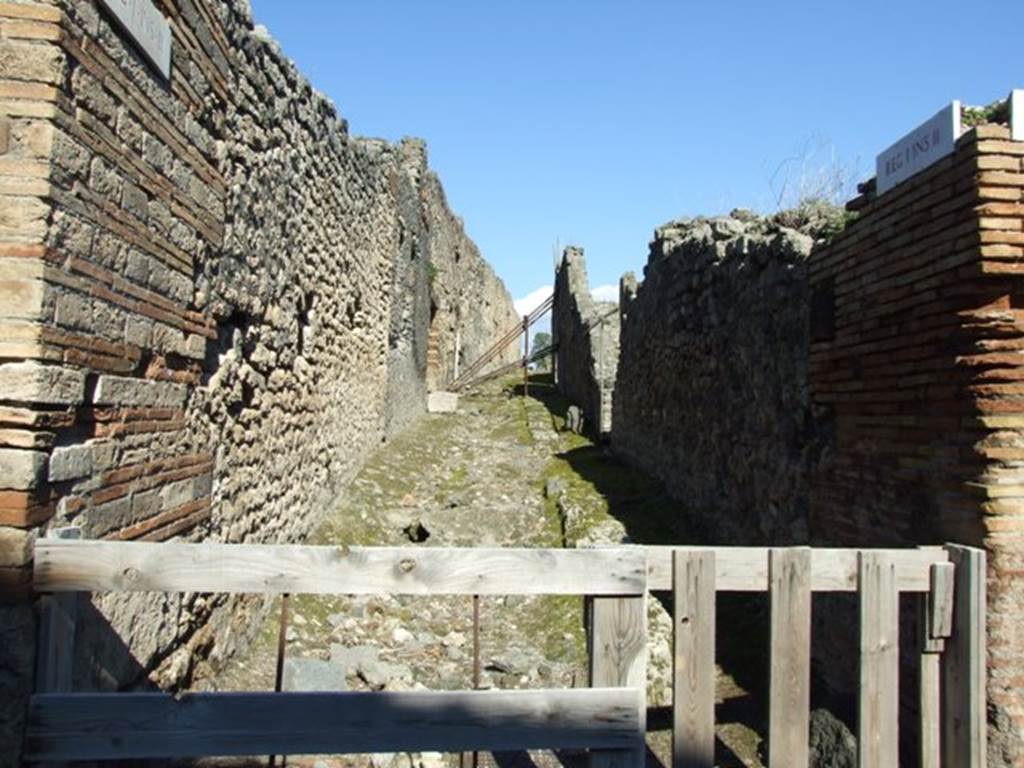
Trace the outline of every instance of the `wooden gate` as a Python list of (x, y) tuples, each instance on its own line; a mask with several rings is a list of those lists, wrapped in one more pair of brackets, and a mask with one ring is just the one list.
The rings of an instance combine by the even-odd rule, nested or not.
[[(978, 768), (985, 765), (985, 556), (981, 551), (956, 546), (913, 550), (621, 547), (576, 550), (529, 549), (374, 548), (41, 540), (36, 544), (34, 583), (46, 602), (41, 641), (41, 688), (31, 699), (26, 753), (29, 760), (42, 761), (286, 754), (547, 749), (590, 749), (593, 766), (641, 766), (645, 763), (646, 601), (648, 591), (672, 590), (675, 613), (674, 765), (698, 768), (713, 766), (715, 594), (719, 591), (765, 591), (771, 595), (770, 766), (806, 768), (809, 718), (811, 592), (857, 592), (860, 600), (860, 766), (897, 765), (898, 653), (898, 605), (900, 593), (917, 593), (927, 625), (921, 644), (921, 724), (923, 765)], [(76, 618), (60, 593), (145, 591), (283, 594), (412, 595), (580, 595), (590, 599), (591, 689), (564, 690), (342, 693), (71, 693), (70, 647)]]

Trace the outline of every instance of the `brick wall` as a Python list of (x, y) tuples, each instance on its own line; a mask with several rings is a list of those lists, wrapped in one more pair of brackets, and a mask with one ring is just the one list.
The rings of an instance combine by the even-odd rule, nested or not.
[(1024, 585), (1020, 577), (1024, 556), (1024, 431), (1024, 282), (1024, 202), (1023, 143), (1009, 141), (1008, 128), (982, 125), (959, 139), (955, 154), (884, 195), (867, 194), (851, 204), (861, 215), (830, 247), (817, 250), (809, 261), (812, 299), (810, 384), (815, 403), (831, 411), (836, 443), (812, 479), (810, 530), (814, 544), (896, 546), (954, 541), (986, 547), (990, 555), (989, 593), (991, 765), (1024, 765)]
[[(612, 445), (619, 455), (657, 475), (691, 509), (685, 530), (709, 543), (779, 544), (808, 542), (817, 546), (918, 546), (952, 541), (985, 547), (989, 553), (989, 664), (990, 766), (1024, 766), (1024, 391), (1024, 143), (1010, 141), (1007, 127), (984, 124), (963, 134), (954, 154), (879, 197), (871, 184), (849, 206), (858, 216), (831, 240), (820, 236), (835, 227), (785, 213), (768, 220), (737, 211), (729, 217), (682, 219), (658, 229), (636, 298), (625, 296)], [(856, 685), (855, 607), (846, 599), (815, 600), (815, 671), (823, 701), (843, 709)], [(906, 615), (901, 640), (910, 670), (915, 650), (913, 617)], [(902, 680), (907, 715), (913, 713), (913, 675)], [(813, 247), (794, 227), (818, 236)]]
[[(32, 664), (33, 611), (28, 586), (33, 540), (42, 526), (76, 524), (87, 537), (160, 541), (176, 536), (233, 541), (294, 541), (306, 535), (374, 448), (425, 410), (427, 338), (431, 309), (450, 314), (469, 345), (486, 345), (493, 330), (514, 315), (510, 298), (449, 211), (421, 144), (354, 139), (330, 102), (314, 90), (270, 37), (254, 25), (243, 0), (156, 0), (173, 32), (173, 75), (165, 84), (93, 0), (40, 2), (0, 2), (0, 587), (0, 764), (14, 761)], [(189, 679), (245, 641), (259, 604), (192, 595), (93, 599), (77, 643), (79, 688), (119, 686), (149, 677), (168, 686)], [(473, 305), (473, 322), (460, 329), (455, 302)], [(464, 267), (432, 276), (428, 264), (460, 261)]]

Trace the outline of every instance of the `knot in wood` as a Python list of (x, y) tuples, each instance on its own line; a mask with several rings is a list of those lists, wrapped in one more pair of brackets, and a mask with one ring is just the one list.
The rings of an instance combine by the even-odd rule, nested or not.
[(128, 567), (123, 570), (122, 574), (126, 581), (136, 581), (140, 577), (140, 573), (137, 569), (132, 567)]
[(410, 558), (405, 558), (400, 561), (400, 568), (403, 572), (408, 573), (412, 571), (416, 567), (416, 563), (414, 559)]

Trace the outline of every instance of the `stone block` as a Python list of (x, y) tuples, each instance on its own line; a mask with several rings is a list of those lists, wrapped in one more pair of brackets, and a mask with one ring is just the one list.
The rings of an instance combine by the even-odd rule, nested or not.
[(150, 271), (150, 258), (145, 254), (137, 250), (133, 249), (128, 253), (125, 271), (125, 276), (130, 280), (140, 285), (145, 285), (149, 279)]
[(49, 478), (51, 482), (59, 482), (89, 476), (93, 471), (93, 453), (91, 444), (82, 444), (69, 446), (61, 446), (54, 448), (50, 456), (49, 469)]
[(143, 348), (148, 348), (151, 344), (154, 324), (152, 320), (134, 315), (129, 315), (126, 322), (125, 333), (125, 342)]
[(65, 57), (61, 49), (54, 45), (43, 45), (0, 39), (0, 78), (16, 80), (39, 82), (58, 86), (63, 82), (65, 69)]
[(16, 490), (28, 490), (36, 488), (45, 482), (47, 474), (47, 453), (37, 451), (8, 448), (0, 448), (0, 487)]
[(427, 409), (429, 413), (456, 413), (458, 406), (458, 393), (437, 391), (428, 394)]
[(133, 493), (131, 503), (132, 517), (136, 520), (141, 520), (152, 516), (158, 513), (165, 506), (162, 500), (161, 489), (157, 488), (148, 491)]
[(189, 478), (162, 486), (159, 491), (163, 509), (170, 509), (181, 506), (193, 500), (194, 496), (194, 478)]
[(33, 557), (33, 546), (35, 538), (35, 532), (18, 528), (0, 527), (0, 567), (18, 567), (23, 566), (31, 562)]
[(62, 292), (57, 298), (56, 304), (55, 321), (61, 328), (89, 331), (93, 329), (93, 307), (90, 299), (74, 292)]
[(135, 519), (132, 514), (132, 506), (130, 498), (126, 496), (93, 507), (75, 520), (76, 525), (81, 525), (84, 538), (97, 538), (111, 531), (130, 525)]
[(0, 117), (0, 154), (5, 154), (8, 152), (10, 144), (10, 120), (4, 117)]
[(185, 385), (126, 377), (110, 376), (106, 375), (99, 378), (94, 398), (95, 405), (104, 405), (128, 407), (147, 407), (180, 408), (184, 405), (188, 389)]
[(53, 149), (55, 130), (53, 125), (48, 122), (30, 122), (18, 131), (21, 152), (29, 156), (39, 158), (49, 158)]
[(347, 690), (344, 668), (340, 666), (327, 661), (316, 659), (296, 658), (286, 658), (283, 674), (282, 687), (283, 691), (298, 692), (331, 691), (335, 692)]
[(184, 350), (185, 356), (192, 359), (201, 360), (205, 358), (208, 340), (204, 336), (197, 334), (189, 334), (186, 338)]
[(23, 320), (41, 320), (43, 316), (43, 310), (45, 291), (44, 283), (37, 280), (8, 280), (0, 279), (0, 316), (8, 318)]
[(34, 361), (0, 364), (0, 390), (5, 400), (39, 404), (68, 406), (81, 404), (84, 399), (86, 373), (78, 369), (53, 365), (45, 365)]
[(5, 240), (21, 242), (41, 242), (46, 233), (47, 219), (51, 208), (41, 200), (31, 197), (19, 197), (5, 196), (0, 207), (0, 236)]

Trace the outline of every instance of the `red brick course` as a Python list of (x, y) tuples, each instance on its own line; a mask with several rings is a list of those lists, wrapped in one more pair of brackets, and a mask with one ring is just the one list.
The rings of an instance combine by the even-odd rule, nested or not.
[(832, 245), (814, 254), (810, 267), (813, 286), (834, 285), (834, 335), (812, 345), (811, 382), (815, 402), (830, 409), (835, 423), (835, 454), (812, 480), (811, 529), (815, 543), (855, 546), (936, 544), (953, 540), (989, 549), (990, 700), (1015, 728), (993, 730), (993, 741), (1021, 743), (1024, 718), (1024, 633), (1019, 630), (1024, 594), (1024, 483), (1024, 299), (1024, 201), (1023, 144), (1008, 141), (1008, 129), (984, 125), (963, 135), (954, 154), (879, 198), (870, 193), (851, 204), (861, 215)]

